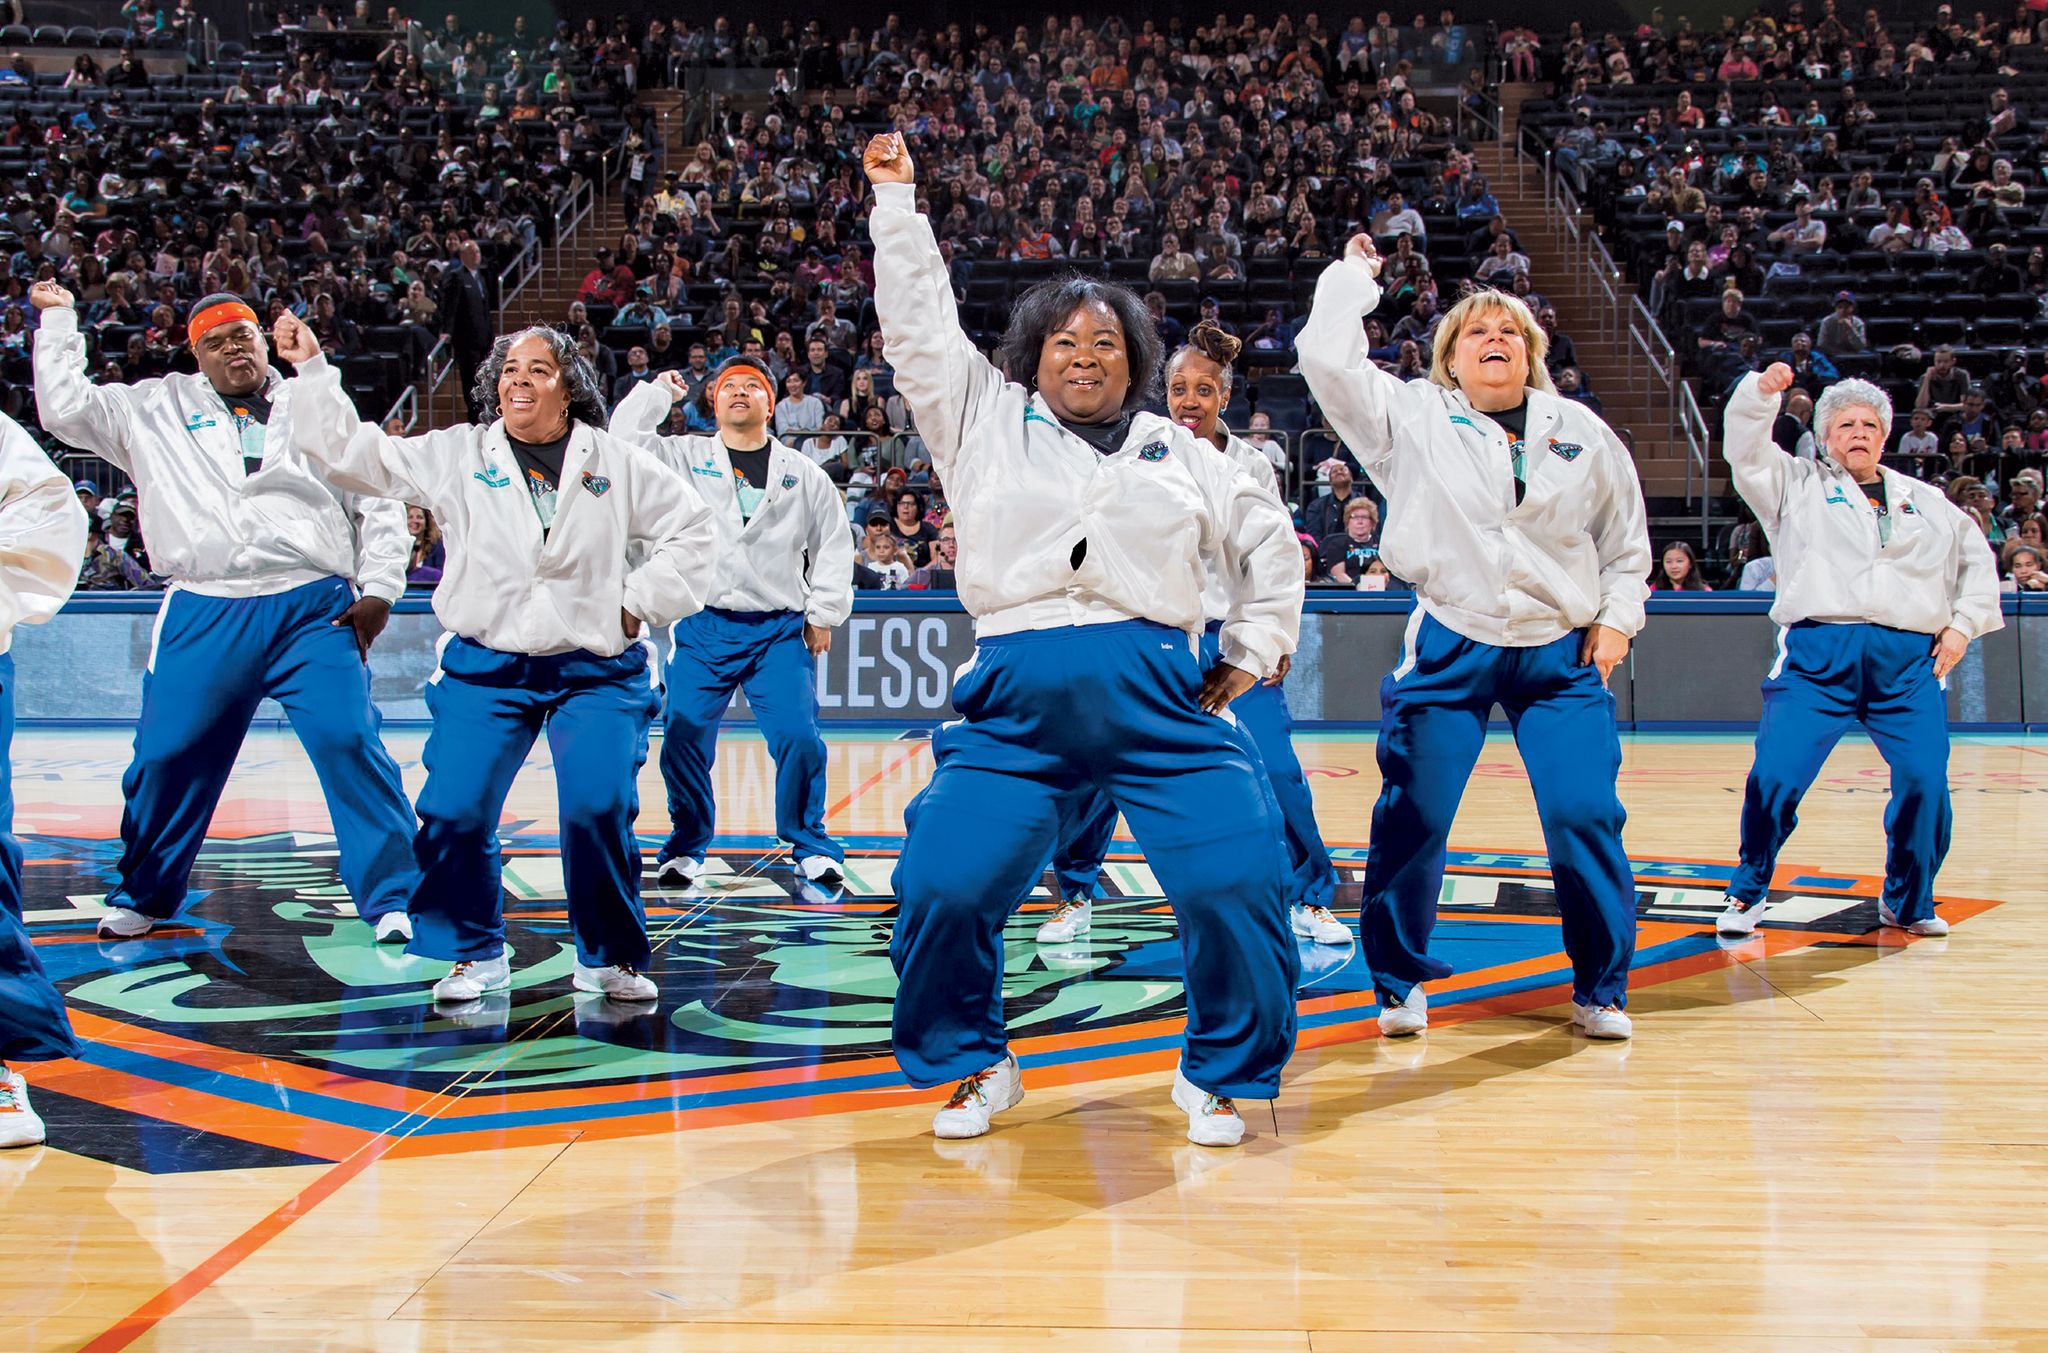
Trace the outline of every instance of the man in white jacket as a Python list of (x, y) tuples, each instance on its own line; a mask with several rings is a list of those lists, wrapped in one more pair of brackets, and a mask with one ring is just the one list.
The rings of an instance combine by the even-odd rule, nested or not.
[(1586, 406), (1556, 396), (1544, 366), (1546, 335), (1523, 302), (1499, 292), (1475, 292), (1447, 312), (1434, 338), (1429, 379), (1403, 383), (1368, 360), (1362, 322), (1379, 305), (1379, 255), (1362, 234), (1319, 279), (1310, 317), (1297, 342), (1302, 374), (1332, 426), (1387, 496), (1382, 558), (1418, 592), (1401, 663), (1383, 682), (1377, 756), (1383, 777), (1364, 882), (1361, 939), (1382, 1003), (1380, 1026), (1390, 1036), (1421, 1034), (1428, 1024), (1423, 982), (1449, 976), (1452, 967), (1430, 954), (1448, 835), (1496, 702), (1505, 709), (1526, 767), (1547, 846), (1573, 979), (1573, 1024), (1593, 1038), (1628, 1038), (1627, 981), (1635, 944), (1636, 890), (1621, 836), (1625, 816), (1616, 789), (1621, 754), (1608, 678), (1643, 623), (1650, 555), (1645, 509), (1631, 455)]
[(419, 878), (409, 845), (414, 820), (395, 763), (381, 742), (366, 657), (403, 587), (410, 542), (402, 504), (338, 492), (289, 450), (290, 435), (272, 404), (282, 379), (269, 367), (264, 335), (252, 310), (231, 294), (206, 297), (190, 313), (187, 338), (201, 372), (99, 387), (87, 380), (85, 343), (69, 291), (44, 281), (30, 291), (41, 318), (33, 359), (38, 413), (47, 431), (126, 470), (136, 482), (153, 569), (174, 581), (160, 611), (147, 670), (132, 762), (124, 777), (123, 850), (100, 929), (102, 937), (137, 937), (173, 917), (184, 903), (189, 875), (251, 719), (265, 696), (281, 703), (314, 766), (334, 824), (342, 882), (379, 941), (403, 941), (412, 934), (403, 906)]
[(1884, 817), (1888, 850), (1879, 921), (1918, 935), (1946, 935), (1949, 925), (1936, 913), (1932, 889), (1951, 838), (1945, 679), (1975, 639), (2002, 627), (1996, 560), (1980, 529), (1935, 486), (1880, 466), (1893, 415), (1888, 396), (1874, 384), (1853, 378), (1828, 387), (1813, 414), (1822, 454), (1812, 461), (1786, 455), (1770, 436), (1780, 400), (1795, 378), (1789, 365), (1776, 364), (1738, 384), (1725, 412), (1724, 447), (1735, 487), (1770, 537), (1778, 584), (1771, 618), (1781, 627), (1777, 657), (1763, 685), (1764, 705), (1741, 817), (1741, 857), (1718, 928), (1725, 935), (1747, 935), (1763, 920), (1778, 852), (1796, 825), (1798, 804), (1832, 749), (1852, 723), (1861, 722), (1891, 769), (1891, 795)]
[(55, 615), (73, 591), (87, 535), (87, 517), (71, 484), (20, 426), (0, 415), (0, 1148), (30, 1146), (45, 1140), (44, 1124), (29, 1103), (24, 1078), (8, 1064), (74, 1058), (79, 1051), (59, 994), (44, 973), (23, 922), (21, 851), (12, 834), (13, 801), (8, 753), (14, 729), (15, 676), (11, 642), (16, 625), (43, 623)]
[(823, 469), (767, 433), (775, 403), (771, 372), (757, 359), (736, 356), (703, 384), (699, 397), (717, 421), (717, 436), (659, 436), (674, 404), (689, 397), (681, 372), (667, 372), (622, 400), (611, 417), (612, 434), (646, 449), (692, 481), (706, 499), (719, 533), (717, 572), (704, 608), (673, 627), (661, 763), (673, 829), (656, 866), (660, 877), (689, 886), (701, 874), (715, 824), (712, 771), (720, 721), (736, 687), (744, 691), (776, 766), (775, 825), (805, 879), (830, 885), (840, 880), (844, 851), (826, 832), (827, 750), (819, 731), (815, 662), (852, 609), (853, 549), (842, 498)]
[(347, 491), (399, 498), (431, 511), (443, 530), (447, 562), (432, 605), (447, 631), (426, 695), (434, 726), (422, 756), (429, 775), (418, 802), (421, 880), (410, 907), (419, 931), (408, 951), (455, 964), (433, 990), (437, 1000), (463, 1004), (510, 986), (497, 829), (514, 778), (543, 730), (553, 755), (575, 988), (625, 1001), (653, 1001), (659, 992), (642, 970), (651, 951), (640, 900), (641, 857), (633, 829), (651, 721), (659, 709), (659, 672), (642, 627), (672, 623), (699, 608), (715, 566), (716, 531), (702, 500), (684, 477), (602, 431), (603, 401), (597, 375), (565, 334), (540, 327), (501, 337), (479, 370), (473, 394), (491, 422), (396, 439), (363, 422), (305, 326), (287, 313), (277, 323), (278, 348), (302, 373), (284, 389), (295, 446)]

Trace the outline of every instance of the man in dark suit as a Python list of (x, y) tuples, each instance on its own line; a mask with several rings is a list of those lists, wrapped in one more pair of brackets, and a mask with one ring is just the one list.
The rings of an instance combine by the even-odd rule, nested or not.
[(445, 326), (444, 335), (452, 349), (466, 406), (473, 422), (479, 411), (472, 392), (477, 369), (490, 352), (495, 336), (491, 282), (482, 271), (482, 251), (477, 243), (469, 240), (459, 247), (456, 264), (443, 278), (438, 307)]

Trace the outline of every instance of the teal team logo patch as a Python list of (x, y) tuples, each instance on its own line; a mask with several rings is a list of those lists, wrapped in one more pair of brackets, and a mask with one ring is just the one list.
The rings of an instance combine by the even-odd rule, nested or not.
[(798, 480), (794, 474), (786, 474), (781, 481), (781, 487), (786, 490), (795, 488)]
[(495, 463), (491, 461), (483, 470), (475, 472), (473, 477), (487, 486), (493, 488), (509, 487), (512, 482)]
[(1155, 441), (1141, 448), (1138, 453), (1138, 458), (1144, 461), (1151, 462), (1163, 461), (1168, 453), (1168, 448), (1166, 443), (1162, 441)]
[(1849, 501), (1840, 486), (1830, 486), (1824, 502), (1829, 505), (1850, 505)]
[(1578, 444), (1559, 441), (1553, 438), (1549, 440), (1549, 446), (1552, 451), (1567, 462), (1573, 461), (1582, 453), (1584, 448)]
[(611, 482), (607, 477), (596, 475), (586, 471), (582, 475), (582, 483), (585, 489), (594, 496), (602, 496), (611, 488)]

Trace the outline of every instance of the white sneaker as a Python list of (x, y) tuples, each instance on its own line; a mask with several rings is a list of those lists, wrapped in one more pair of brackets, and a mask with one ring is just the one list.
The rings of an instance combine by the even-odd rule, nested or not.
[(510, 985), (509, 959), (502, 950), (499, 955), (491, 959), (459, 962), (432, 989), (433, 998), (438, 1002), (466, 1002), (476, 1000), (488, 992), (506, 990)]
[(1075, 897), (1062, 900), (1057, 906), (1051, 918), (1042, 924), (1036, 932), (1036, 942), (1042, 944), (1056, 944), (1069, 943), (1088, 933), (1092, 926), (1092, 901), (1087, 898)]
[(1946, 920), (1935, 915), (1910, 923), (1903, 923), (1890, 907), (1880, 901), (1878, 911), (1881, 927), (1905, 929), (1909, 934), (1925, 937), (1936, 937), (1947, 936), (1950, 932), (1950, 926)]
[(378, 918), (374, 928), (374, 942), (378, 944), (405, 944), (413, 938), (413, 925), (408, 914), (403, 911), (391, 911)]
[(840, 862), (828, 856), (815, 855), (804, 858), (798, 862), (798, 870), (804, 879), (815, 882), (831, 884), (842, 881), (844, 876)]
[(574, 966), (573, 985), (577, 990), (601, 994), (614, 1000), (634, 1002), (656, 1001), (659, 993), (656, 983), (627, 964), (588, 968), (579, 961)]
[(1173, 1102), (1188, 1116), (1187, 1139), (1198, 1145), (1216, 1147), (1232, 1147), (1241, 1144), (1246, 1125), (1230, 1099), (1203, 1090), (1189, 1082), (1178, 1065), (1171, 1093)]
[(97, 937), (104, 939), (121, 939), (138, 938), (149, 933), (158, 922), (153, 918), (133, 909), (117, 906), (109, 906), (98, 922)]
[(1378, 1017), (1380, 1032), (1387, 1037), (1404, 1037), (1420, 1034), (1426, 1031), (1428, 1023), (1428, 1007), (1426, 995), (1418, 983), (1413, 986), (1405, 999), (1396, 1005), (1388, 1006), (1382, 1000), (1382, 1010)]
[(1590, 1038), (1602, 1040), (1626, 1040), (1632, 1037), (1632, 1021), (1625, 1012), (1614, 1006), (1593, 1007), (1574, 1001), (1572, 1009), (1573, 1024)]
[(656, 870), (658, 884), (685, 887), (693, 886), (703, 874), (706, 860), (700, 856), (678, 856), (661, 862)]
[(42, 1144), (46, 1139), (45, 1124), (31, 1108), (24, 1079), (17, 1071), (0, 1071), (0, 1148), (15, 1148)]
[(940, 1139), (965, 1139), (981, 1136), (989, 1131), (992, 1116), (1015, 1106), (1023, 1097), (1020, 1069), (1013, 1054), (1007, 1054), (1002, 1061), (961, 1081), (946, 1104), (933, 1118), (933, 1134)]
[(1352, 937), (1349, 930), (1326, 906), (1312, 905), (1291, 909), (1291, 925), (1295, 935), (1311, 939), (1318, 944), (1334, 946), (1349, 946)]
[(1753, 933), (1767, 910), (1768, 899), (1745, 903), (1731, 896), (1725, 896), (1726, 908), (1717, 918), (1716, 927), (1718, 934), (1726, 936), (1744, 936)]

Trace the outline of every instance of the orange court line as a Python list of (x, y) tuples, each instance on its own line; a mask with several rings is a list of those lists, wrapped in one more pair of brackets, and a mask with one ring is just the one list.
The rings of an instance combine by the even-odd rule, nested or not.
[(826, 811), (825, 820), (829, 820), (850, 806), (871, 789), (915, 758), (930, 745), (928, 740), (919, 740), (911, 744), (910, 750), (876, 772)]

